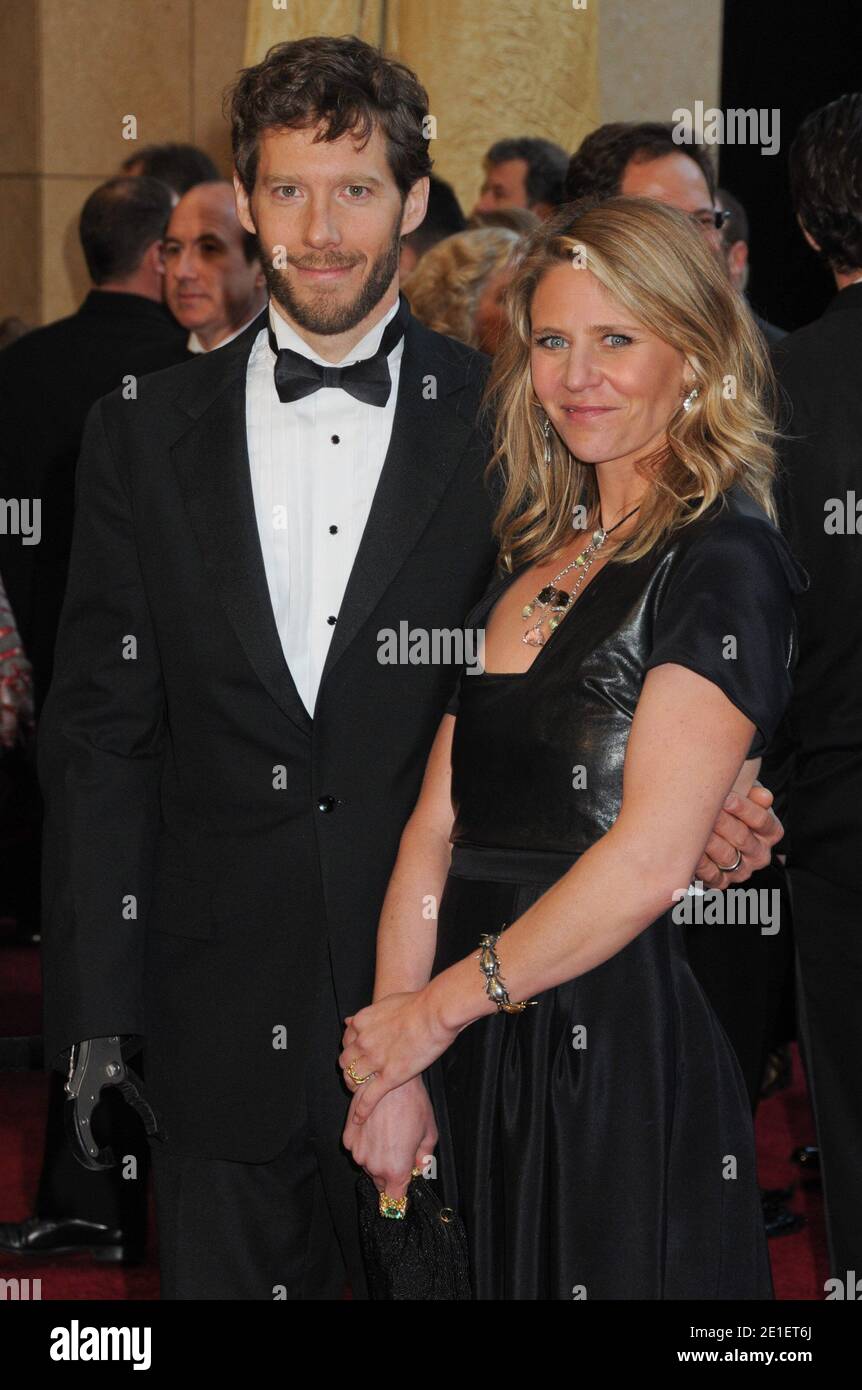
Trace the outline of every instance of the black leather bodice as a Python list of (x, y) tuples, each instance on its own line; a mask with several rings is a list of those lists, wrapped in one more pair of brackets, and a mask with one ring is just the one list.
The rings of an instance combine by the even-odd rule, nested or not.
[[(624, 760), (631, 724), (654, 646), (657, 618), (677, 567), (709, 526), (720, 528), (712, 534), (709, 566), (700, 565), (700, 586), (707, 589), (705, 609), (692, 593), (694, 631), (712, 623), (710, 584), (718, 595), (725, 593), (725, 576), (712, 557), (715, 539), (727, 533), (729, 564), (744, 559), (753, 524), (758, 546), (770, 554), (774, 616), (770, 625), (780, 628), (770, 666), (758, 669), (755, 679), (774, 687), (757, 706), (757, 730), (748, 756), (759, 756), (769, 744), (789, 698), (789, 672), (796, 656), (791, 593), (805, 587), (805, 573), (791, 556), (785, 541), (756, 504), (736, 487), (727, 494), (727, 508), (717, 505), (634, 564), (607, 563), (588, 585), (524, 674), (462, 673), (452, 756), (453, 844), (582, 853), (613, 826), (621, 808)], [(496, 576), (464, 625), (483, 628), (493, 606), (517, 575)], [(757, 605), (761, 596), (750, 591), (757, 569), (723, 600), (733, 608), (735, 625), (745, 629), (747, 604)], [(715, 612), (716, 631), (727, 632), (729, 610)], [(762, 634), (752, 627), (751, 645), (762, 646)], [(707, 676), (703, 662), (680, 657)], [(672, 605), (679, 608), (679, 584)]]

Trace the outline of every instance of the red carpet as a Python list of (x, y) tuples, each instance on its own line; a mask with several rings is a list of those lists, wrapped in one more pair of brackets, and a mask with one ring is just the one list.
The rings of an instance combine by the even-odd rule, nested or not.
[(756, 1121), (759, 1180), (763, 1188), (784, 1188), (796, 1181), (797, 1189), (789, 1204), (791, 1209), (806, 1215), (806, 1225), (799, 1233), (769, 1240), (776, 1300), (824, 1300), (824, 1281), (829, 1277), (827, 1244), (820, 1184), (803, 1186), (796, 1166), (789, 1161), (789, 1155), (798, 1145), (815, 1143), (815, 1132), (798, 1048), (793, 1047), (793, 1080), (790, 1086), (759, 1105)]
[[(0, 1071), (0, 1221), (18, 1221), (32, 1215), (42, 1160), (48, 1078), (44, 1073)], [(156, 1230), (151, 1192), (147, 1264), (136, 1268), (99, 1264), (87, 1256), (62, 1256), (48, 1262), (0, 1256), (0, 1278), (41, 1279), (42, 1300), (92, 1300), (157, 1299), (159, 1295)], [(39, 948), (3, 945), (4, 923), (0, 923), (0, 1034), (13, 1037), (40, 1033), (40, 985)]]
[[(18, 1221), (32, 1214), (41, 1164), (47, 1079), (42, 1073), (0, 1072), (0, 1221)], [(152, 1198), (150, 1202), (150, 1239), (146, 1265), (131, 1268), (101, 1265), (86, 1257), (65, 1257), (43, 1262), (0, 1257), (0, 1277), (41, 1279), (42, 1300), (157, 1299), (159, 1290), (156, 1238)], [(802, 1232), (770, 1241), (776, 1299), (821, 1300), (828, 1275), (826, 1243), (820, 1189), (798, 1186), (791, 1205), (806, 1216), (808, 1222)], [(797, 1145), (814, 1142), (814, 1133), (799, 1055), (794, 1047), (793, 1085), (761, 1104), (756, 1124), (760, 1183), (767, 1188), (787, 1187), (798, 1175), (788, 1156)], [(38, 948), (0, 945), (0, 1032), (7, 1037), (40, 1032)]]

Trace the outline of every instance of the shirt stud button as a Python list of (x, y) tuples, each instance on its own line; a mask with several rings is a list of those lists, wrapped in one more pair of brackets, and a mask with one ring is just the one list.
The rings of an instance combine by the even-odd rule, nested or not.
[(338, 525), (330, 525), (329, 530), (330, 534), (336, 534), (338, 531)]
[(327, 619), (328, 625), (335, 625), (337, 620), (335, 615), (330, 615)]
[(340, 436), (336, 434), (331, 436), (331, 442), (334, 444), (338, 444), (340, 441)]

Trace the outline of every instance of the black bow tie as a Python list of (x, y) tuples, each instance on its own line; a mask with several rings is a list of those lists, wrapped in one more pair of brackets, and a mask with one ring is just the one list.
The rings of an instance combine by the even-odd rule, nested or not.
[(387, 358), (404, 333), (410, 312), (406, 298), (401, 293), (397, 313), (386, 326), (377, 352), (372, 356), (343, 367), (322, 365), (291, 349), (279, 348), (272, 324), (268, 319), (268, 342), (276, 357), (274, 376), (277, 393), (282, 403), (293, 401), (312, 394), (322, 387), (340, 387), (362, 402), (381, 407), (386, 406), (391, 390), (391, 380)]

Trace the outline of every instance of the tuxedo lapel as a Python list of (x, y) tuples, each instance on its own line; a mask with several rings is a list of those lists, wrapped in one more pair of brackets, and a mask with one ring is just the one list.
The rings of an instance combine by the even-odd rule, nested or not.
[(408, 321), (399, 378), (398, 397), (389, 446), (323, 668), (321, 687), (369, 617), (416, 545), (443, 494), (465, 448), (476, 421), (458, 414), (456, 393), (464, 387), (464, 362), (448, 356), (443, 338), (429, 332), (412, 316)]
[(304, 732), (311, 733), (312, 721), (302, 701), (285, 660), (270, 597), (258, 531), (250, 473), (246, 427), (245, 380), (248, 357), (257, 334), (266, 325), (266, 311), (234, 343), (216, 351), (212, 375), (202, 376), (178, 403), (196, 420), (174, 445), (171, 452), (193, 528), (215, 590), (252, 665), (266, 689), (286, 715)]

